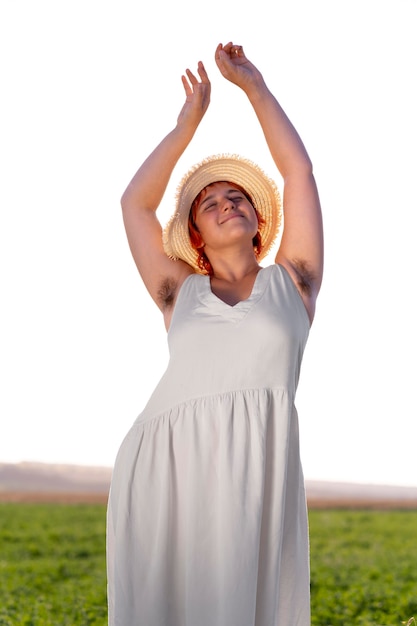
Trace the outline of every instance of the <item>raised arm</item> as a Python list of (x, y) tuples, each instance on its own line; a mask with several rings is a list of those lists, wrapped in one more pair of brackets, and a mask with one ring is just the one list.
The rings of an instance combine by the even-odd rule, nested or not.
[(133, 257), (144, 283), (155, 302), (168, 318), (170, 314), (166, 303), (172, 302), (181, 283), (194, 270), (182, 261), (172, 261), (164, 252), (162, 241), (162, 228), (156, 216), (156, 211), (162, 199), (174, 167), (191, 140), (208, 107), (210, 98), (210, 83), (203, 64), (199, 61), (198, 68), (199, 80), (190, 70), (186, 70), (186, 76), (181, 76), (186, 96), (186, 101), (178, 117), (176, 126), (161, 142), (143, 163), (127, 187), (122, 197), (121, 202), (125, 227), (129, 244)]
[(236, 46), (230, 42), (224, 46), (221, 44), (217, 47), (215, 57), (220, 71), (224, 77), (238, 86), (245, 92), (256, 113), (273, 159), (284, 181), (283, 205), (284, 217), (284, 229), (276, 261), (286, 267), (293, 279), (305, 304), (311, 321), (314, 317), (315, 303), (321, 284), (323, 269), (323, 235), (320, 203), (310, 158), (297, 132), (280, 105), (268, 88), (260, 72), (246, 57), (241, 46)]

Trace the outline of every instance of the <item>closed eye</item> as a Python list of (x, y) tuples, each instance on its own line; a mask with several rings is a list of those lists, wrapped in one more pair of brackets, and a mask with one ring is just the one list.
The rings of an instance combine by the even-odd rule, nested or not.
[[(200, 205), (201, 212), (206, 212), (214, 209), (218, 206), (218, 202), (214, 201), (210, 198), (206, 198)], [(233, 189), (227, 197), (228, 200), (234, 203), (242, 202), (245, 198), (242, 194), (238, 193)]]

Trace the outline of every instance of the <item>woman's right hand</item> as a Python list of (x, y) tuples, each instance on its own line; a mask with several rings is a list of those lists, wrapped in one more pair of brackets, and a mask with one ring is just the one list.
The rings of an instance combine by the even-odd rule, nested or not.
[(207, 73), (201, 60), (198, 64), (197, 70), (200, 80), (187, 68), (186, 75), (181, 76), (186, 96), (186, 100), (181, 110), (177, 120), (178, 126), (184, 126), (195, 131), (202, 119), (209, 105), (210, 100), (211, 86)]

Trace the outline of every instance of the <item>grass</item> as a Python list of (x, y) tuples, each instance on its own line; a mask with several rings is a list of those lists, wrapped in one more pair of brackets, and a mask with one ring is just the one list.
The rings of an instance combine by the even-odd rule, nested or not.
[(0, 626), (104, 626), (107, 622), (105, 556), (105, 507), (101, 505), (70, 505), (0, 504)]
[(348, 511), (342, 510), (314, 511), (310, 512), (312, 615), (312, 626), (386, 626), (415, 623), (411, 617), (417, 614), (417, 511)]
[[(105, 554), (105, 505), (14, 504), (0, 503), (0, 626), (107, 626)], [(377, 511), (311, 510), (310, 514), (312, 626), (417, 626), (413, 616), (417, 616), (417, 511)]]

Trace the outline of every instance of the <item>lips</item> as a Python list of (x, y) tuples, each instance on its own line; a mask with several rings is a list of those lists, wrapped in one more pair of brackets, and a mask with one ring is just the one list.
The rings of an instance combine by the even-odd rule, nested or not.
[(232, 219), (239, 217), (244, 217), (242, 214), (238, 213), (231, 213), (224, 219), (219, 223), (222, 224), (223, 224)]

